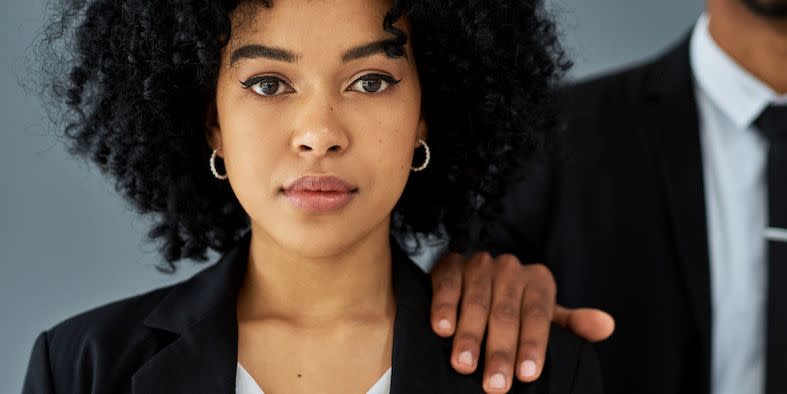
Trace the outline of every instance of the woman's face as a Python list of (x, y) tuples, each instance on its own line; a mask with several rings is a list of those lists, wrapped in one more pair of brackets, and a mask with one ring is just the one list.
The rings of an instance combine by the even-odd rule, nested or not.
[[(409, 44), (405, 47), (405, 56), (389, 59), (378, 43), (393, 37), (382, 29), (382, 20), (390, 6), (387, 1), (351, 0), (284, 0), (275, 2), (271, 8), (248, 5), (239, 7), (232, 13), (233, 31), (230, 42), (224, 50), (216, 94), (216, 117), (209, 122), (211, 144), (223, 159), (232, 189), (251, 219), (253, 232), (303, 256), (327, 257), (336, 255), (373, 233), (387, 237), (391, 212), (405, 186), (419, 138), (426, 139), (426, 127), (421, 115), (420, 88), (412, 50)], [(394, 25), (407, 32), (405, 20)]]

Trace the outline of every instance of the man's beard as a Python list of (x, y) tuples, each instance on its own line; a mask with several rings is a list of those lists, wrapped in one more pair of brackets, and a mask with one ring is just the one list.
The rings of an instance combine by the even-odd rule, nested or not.
[(748, 8), (756, 14), (771, 19), (787, 19), (787, 0), (741, 0)]

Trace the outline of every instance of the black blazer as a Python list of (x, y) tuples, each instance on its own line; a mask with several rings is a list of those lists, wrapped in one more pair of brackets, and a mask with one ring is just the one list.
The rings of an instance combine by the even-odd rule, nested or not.
[(613, 338), (598, 346), (606, 391), (613, 393), (710, 394), (710, 281), (702, 164), (697, 109), (689, 57), (689, 39), (685, 40), (654, 61), (567, 87), (560, 98), (562, 118), (565, 123), (564, 148), (559, 156), (534, 169), (519, 183), (504, 204), (505, 220), (493, 224), (492, 239), (482, 241), (495, 252), (514, 252), (524, 261), (543, 261), (551, 267), (558, 283), (558, 301), (569, 306), (596, 306), (611, 312), (618, 322)]
[[(75, 393), (198, 394), (234, 393), (237, 356), (236, 294), (246, 270), (249, 235), (217, 263), (184, 282), (106, 305), (71, 318), (42, 333), (35, 342), (23, 390), (25, 394)], [(482, 393), (480, 375), (463, 376), (453, 371), (450, 363), (451, 340), (437, 337), (429, 325), (431, 286), (427, 276), (399, 250), (394, 251), (393, 277), (397, 308), (394, 327), (391, 393)], [(562, 330), (553, 328), (545, 374), (536, 384), (516, 384), (512, 393), (601, 393), (600, 372), (592, 347)]]

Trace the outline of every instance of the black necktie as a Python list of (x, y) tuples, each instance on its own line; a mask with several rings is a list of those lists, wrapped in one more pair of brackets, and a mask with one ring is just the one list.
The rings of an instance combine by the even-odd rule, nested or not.
[(755, 124), (766, 138), (769, 145), (767, 161), (768, 221), (765, 237), (767, 242), (768, 268), (768, 278), (766, 340), (766, 394), (787, 394), (787, 105), (771, 105), (762, 114)]

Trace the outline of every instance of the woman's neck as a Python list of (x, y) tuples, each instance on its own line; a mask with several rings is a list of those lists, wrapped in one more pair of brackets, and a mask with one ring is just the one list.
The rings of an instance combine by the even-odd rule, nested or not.
[(317, 258), (303, 256), (281, 247), (263, 231), (252, 229), (248, 267), (239, 295), (238, 308), (238, 319), (253, 320), (272, 318), (300, 327), (320, 326), (324, 327), (342, 323), (367, 322), (380, 319), (392, 319), (394, 312), (394, 302), (391, 275), (391, 248), (388, 228), (381, 228), (339, 254)]

